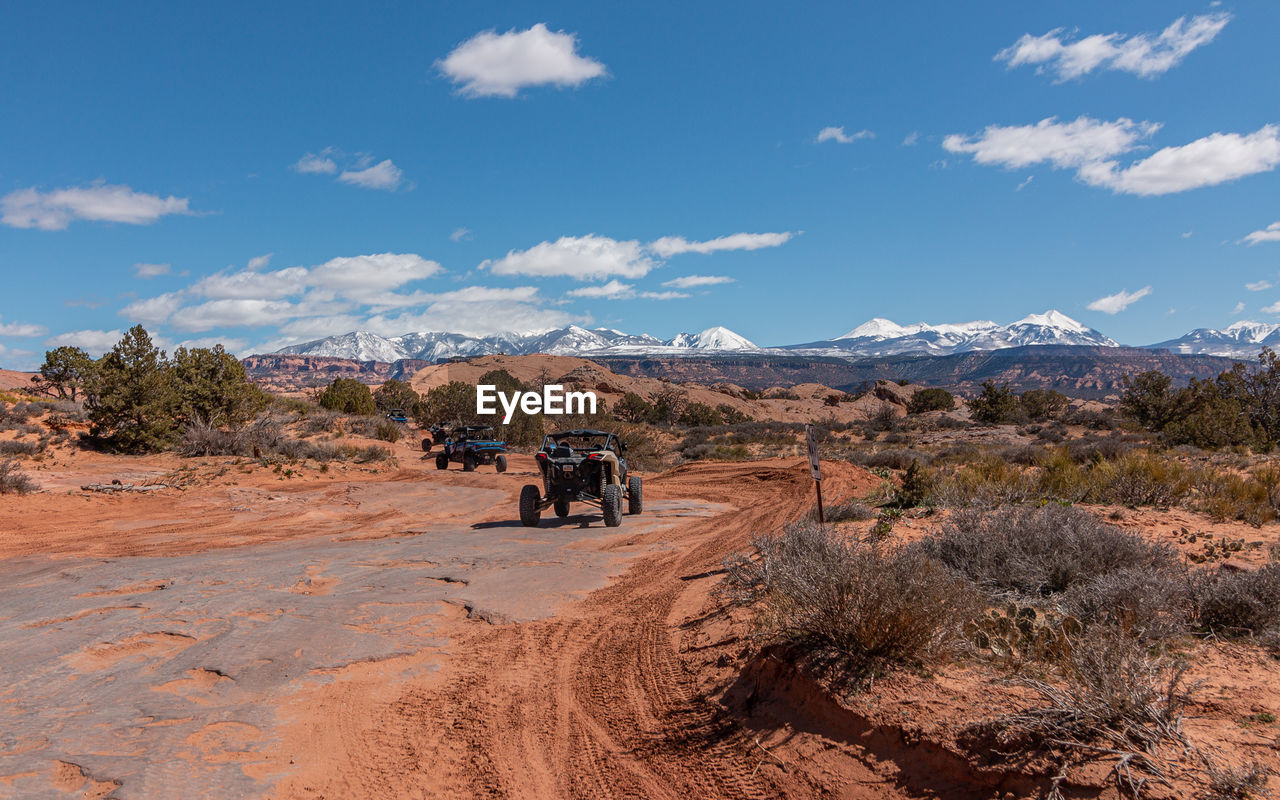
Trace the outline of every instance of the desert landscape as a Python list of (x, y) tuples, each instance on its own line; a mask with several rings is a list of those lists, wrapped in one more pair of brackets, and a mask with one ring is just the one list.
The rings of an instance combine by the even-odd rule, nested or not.
[[(1132, 418), (1133, 393), (1107, 403), (1036, 391), (955, 398), (948, 391), (886, 380), (854, 394), (811, 383), (756, 392), (617, 374), (590, 360), (552, 356), (489, 356), (423, 368), (410, 379), (363, 389), (381, 403), (417, 398), (416, 421), (401, 425), (316, 405), (319, 395), (265, 396), (266, 409), (216, 442), (197, 424), (151, 454), (123, 455), (97, 444), (83, 403), (39, 395), (40, 375), (6, 372), (1, 446), (9, 456), (0, 508), (0, 632), (7, 655), (0, 785), (11, 797), (124, 798), (185, 795), (286, 798), (593, 797), (1237, 797), (1263, 791), (1280, 763), (1280, 582), (1280, 475), (1264, 457), (1167, 444)], [(440, 448), (416, 430), (440, 414), (452, 388), (496, 379), (526, 385), (549, 381), (599, 389), (606, 408), (594, 418), (563, 423), (620, 430), (645, 486), (645, 511), (610, 529), (589, 506), (524, 528), (515, 509), (520, 487), (541, 481), (533, 447), (511, 447), (506, 468), (438, 469)], [(820, 427), (826, 525), (818, 524), (802, 421)], [(1057, 583), (1019, 588), (1041, 568)], [(673, 419), (654, 416), (669, 401)]]

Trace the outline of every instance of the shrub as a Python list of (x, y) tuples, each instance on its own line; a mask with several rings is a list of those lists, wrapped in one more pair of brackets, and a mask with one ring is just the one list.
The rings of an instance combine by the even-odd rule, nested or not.
[(33, 456), (43, 452), (46, 446), (44, 441), (36, 441), (32, 442), (12, 440), (0, 441), (0, 456)]
[(270, 402), (269, 396), (248, 380), (246, 370), (239, 360), (226, 352), (220, 344), (211, 349), (201, 348), (188, 349), (181, 346), (175, 351), (169, 369), (175, 397), (174, 418), (179, 425), (198, 419), (207, 420), (219, 425), (238, 428), (264, 409)]
[(953, 395), (944, 389), (938, 388), (925, 388), (917, 391), (911, 398), (907, 406), (909, 414), (918, 414), (933, 411), (948, 411), (954, 409), (955, 403)]
[(901, 485), (895, 493), (894, 504), (900, 508), (910, 508), (922, 505), (932, 492), (932, 475), (919, 464), (918, 460), (913, 460), (904, 474)]
[(747, 414), (739, 410), (728, 404), (718, 404), (715, 409), (721, 416), (724, 424), (733, 425), (750, 421), (751, 419)]
[(1064, 591), (1076, 584), (1124, 569), (1152, 570), (1175, 569), (1180, 562), (1174, 549), (1166, 545), (1151, 543), (1137, 535), (1101, 521), (1091, 513), (1077, 508), (1052, 504), (1039, 507), (1009, 507), (992, 511), (960, 510), (937, 532), (919, 544), (924, 552), (993, 594), (1005, 593), (1032, 600)]
[(1158, 506), (1172, 506), (1186, 497), (1193, 487), (1193, 476), (1190, 469), (1179, 462), (1144, 452), (1126, 454), (1116, 459), (1097, 463), (1090, 472), (1093, 489), (1089, 498), (1097, 502), (1110, 502), (1133, 506), (1149, 505)]
[(1019, 399), (1023, 413), (1031, 420), (1042, 421), (1059, 417), (1067, 408), (1069, 404), (1069, 398), (1065, 395), (1054, 390), (1033, 389), (1023, 393)]
[(1256, 571), (1236, 571), (1220, 566), (1215, 569), (1202, 569), (1194, 572), (1191, 587), (1196, 620), (1200, 627), (1208, 631), (1257, 635), (1280, 626), (1280, 564), (1272, 563)]
[(172, 379), (164, 353), (155, 347), (148, 333), (140, 324), (127, 331), (121, 340), (99, 362), (88, 388), (86, 406), (91, 424), (90, 435), (107, 448), (123, 452), (139, 452), (163, 449), (172, 444), (175, 438), (175, 414), (176, 397)]
[[(346, 378), (337, 378), (318, 395), (317, 402), (321, 407), (349, 414), (370, 416), (376, 413), (377, 409), (371, 392), (368, 386), (354, 379)], [(474, 395), (470, 398), (474, 405)]]
[(78, 395), (91, 381), (96, 372), (96, 363), (81, 347), (61, 346), (46, 352), (45, 359), (32, 383), (37, 391), (54, 395), (58, 397), (75, 401)]
[(1040, 703), (997, 721), (1000, 740), (1041, 746), (1090, 748), (1093, 743), (1105, 743), (1111, 749), (1128, 754), (1133, 766), (1154, 772), (1154, 764), (1145, 756), (1163, 741), (1186, 744), (1180, 727), (1182, 712), (1189, 699), (1181, 689), (1186, 664), (1150, 655), (1145, 645), (1117, 628), (1096, 628), (1075, 642), (1068, 658), (1059, 666), (1058, 684), (1028, 678), (1021, 681), (1037, 693)]
[[(389, 379), (371, 394), (378, 412), (385, 414), (394, 409), (404, 410), (409, 416), (416, 416), (420, 411), (421, 397), (408, 383), (395, 379)], [(487, 372), (478, 382), (488, 384), (494, 383)]]
[(1165, 565), (1159, 568), (1122, 567), (1075, 583), (1063, 593), (1060, 604), (1063, 610), (1083, 622), (1113, 625), (1142, 641), (1149, 642), (1181, 634), (1192, 615), (1192, 605), (1186, 571), (1179, 565)]
[(36, 487), (33, 481), (22, 472), (17, 462), (11, 461), (0, 461), (0, 494), (25, 494), (34, 491)]
[(1018, 396), (1010, 390), (1007, 383), (1000, 386), (991, 381), (986, 381), (981, 385), (982, 389), (981, 393), (968, 401), (971, 418), (976, 422), (993, 425), (1015, 422), (1021, 417), (1021, 407)]
[(870, 468), (887, 468), (899, 470), (904, 470), (910, 467), (912, 463), (922, 460), (927, 465), (932, 457), (927, 453), (903, 449), (887, 449), (869, 452), (865, 451), (856, 451), (849, 456), (851, 462)]
[(718, 426), (724, 424), (724, 420), (722, 416), (717, 410), (706, 404), (698, 402), (691, 402), (686, 404), (678, 420), (681, 425), (690, 426)]
[(845, 502), (832, 505), (824, 508), (824, 515), (826, 522), (831, 523), (850, 521), (864, 521), (878, 517), (877, 512), (868, 506), (855, 500)]
[(775, 641), (789, 643), (826, 666), (838, 667), (847, 677), (860, 680), (897, 665), (918, 665), (941, 654), (958, 641), (960, 625), (975, 610), (975, 597), (965, 584), (919, 550), (872, 544), (842, 536), (831, 529), (806, 520), (788, 526), (777, 537), (759, 536), (752, 540), (759, 559), (740, 554), (727, 560), (726, 591), (739, 601), (753, 605), (766, 635)]
[(620, 419), (635, 423), (646, 422), (652, 418), (653, 406), (641, 396), (633, 392), (627, 392), (616, 406), (615, 412)]
[(387, 419), (383, 419), (378, 421), (374, 435), (374, 438), (391, 443), (399, 441), (403, 434), (401, 427), (397, 424)]

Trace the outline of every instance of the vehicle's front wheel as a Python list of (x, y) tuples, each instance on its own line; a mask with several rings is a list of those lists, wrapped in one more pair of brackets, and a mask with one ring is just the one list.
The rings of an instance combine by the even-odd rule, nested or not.
[(470, 472), (475, 470), (477, 465), (476, 457), (468, 452), (463, 457), (463, 472)]
[(495, 459), (495, 465), (497, 473), (504, 473), (507, 468), (507, 460), (505, 455), (498, 455)]
[(539, 490), (536, 485), (525, 485), (521, 491), (519, 502), (520, 519), (523, 526), (530, 527), (535, 527), (539, 524), (540, 515), (539, 504), (541, 499)]
[(640, 515), (643, 510), (643, 492), (642, 481), (640, 477), (635, 476), (628, 479), (628, 488), (627, 492), (628, 504), (628, 515)]
[(446, 454), (441, 453), (436, 456), (436, 465), (438, 470), (445, 470), (448, 468), (449, 460)]
[(421, 445), (424, 452), (428, 452), (432, 449), (434, 445), (433, 440), (429, 437), (423, 439)]
[(568, 516), (570, 512), (570, 500), (562, 498), (554, 501), (554, 511), (557, 517), (563, 518)]
[(622, 492), (621, 487), (615, 484), (610, 484), (605, 487), (602, 497), (602, 507), (604, 522), (607, 527), (619, 527), (622, 520)]

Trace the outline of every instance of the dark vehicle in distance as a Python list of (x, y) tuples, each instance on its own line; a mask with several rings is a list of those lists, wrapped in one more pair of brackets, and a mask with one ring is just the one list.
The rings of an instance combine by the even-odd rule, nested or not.
[(431, 451), (436, 444), (441, 444), (446, 440), (448, 433), (448, 426), (443, 422), (438, 422), (426, 428), (428, 435), (422, 439), (422, 447), (423, 451), (427, 452)]
[(527, 485), (522, 488), (519, 504), (521, 524), (531, 527), (538, 525), (542, 510), (552, 507), (559, 518), (569, 516), (571, 502), (583, 502), (601, 509), (606, 526), (615, 527), (621, 524), (623, 499), (627, 499), (628, 515), (640, 515), (643, 509), (641, 477), (628, 475), (625, 457), (626, 445), (613, 433), (596, 430), (576, 429), (547, 435), (535, 456), (543, 481), (543, 486)]
[(387, 419), (393, 422), (401, 424), (407, 424), (408, 418), (404, 409), (391, 409), (386, 415)]
[(447, 469), (450, 462), (460, 463), (465, 471), (474, 471), (479, 464), (494, 464), (498, 473), (505, 472), (507, 465), (505, 441), (496, 439), (494, 428), (490, 426), (468, 426), (454, 427), (445, 441), (443, 452), (436, 456), (436, 465), (439, 470)]

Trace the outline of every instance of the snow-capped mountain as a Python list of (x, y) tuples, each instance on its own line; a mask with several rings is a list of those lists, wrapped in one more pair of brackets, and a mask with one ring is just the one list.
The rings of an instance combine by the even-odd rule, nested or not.
[(514, 355), (541, 353), (556, 355), (656, 354), (683, 355), (691, 352), (760, 351), (758, 347), (747, 339), (724, 327), (713, 327), (696, 334), (681, 333), (667, 341), (646, 334), (633, 335), (612, 329), (588, 329), (572, 325), (566, 328), (527, 334), (503, 334), (486, 337), (471, 337), (456, 333), (434, 332), (411, 333), (395, 337), (382, 337), (368, 332), (358, 331), (282, 348), (278, 353), (343, 358), (361, 361), (390, 362), (403, 359), (436, 360), (457, 357), (472, 357), (502, 353)]
[(1222, 356), (1245, 359), (1254, 359), (1264, 346), (1280, 350), (1280, 325), (1247, 321), (1239, 321), (1221, 330), (1203, 328), (1195, 329), (1179, 338), (1145, 346), (1152, 349), (1167, 349), (1174, 353)]
[(917, 323), (910, 325), (899, 325), (887, 319), (875, 318), (832, 340), (790, 346), (785, 349), (826, 355), (857, 356), (882, 356), (913, 352), (941, 355), (959, 352), (982, 351), (1034, 345), (1086, 345), (1116, 347), (1118, 343), (1054, 309), (1042, 314), (1032, 314), (1008, 325), (1002, 325), (989, 321), (942, 324)]

